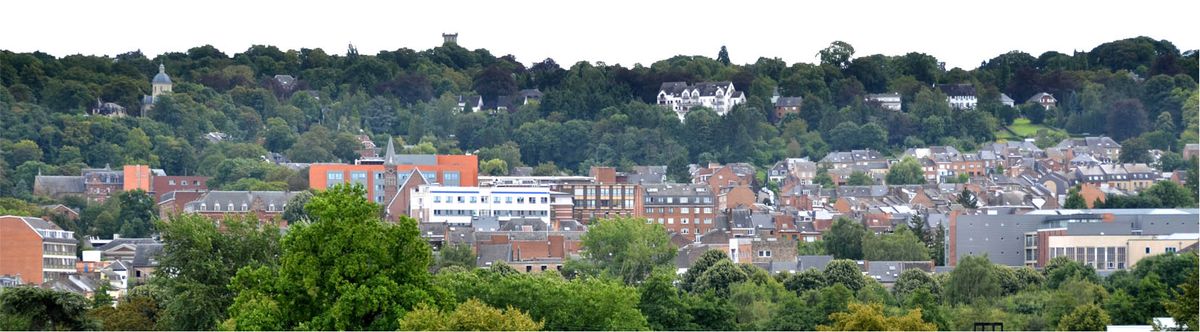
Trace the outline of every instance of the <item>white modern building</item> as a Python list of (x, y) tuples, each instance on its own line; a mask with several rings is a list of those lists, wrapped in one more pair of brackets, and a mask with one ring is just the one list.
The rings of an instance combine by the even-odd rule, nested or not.
[(869, 94), (864, 98), (866, 102), (877, 102), (884, 109), (895, 111), (900, 111), (902, 107), (902, 99), (900, 93), (883, 93), (881, 94)]
[(657, 104), (665, 106), (676, 112), (681, 121), (692, 107), (704, 107), (714, 110), (719, 116), (727, 113), (735, 106), (746, 102), (745, 93), (736, 90), (732, 82), (724, 82), (703, 82), (693, 85), (689, 85), (685, 82), (670, 82), (662, 83), (657, 98)]
[(415, 189), (410, 200), (410, 215), (423, 223), (469, 223), (474, 216), (494, 216), (501, 220), (509, 220), (515, 218), (537, 218), (549, 224), (554, 214), (554, 207), (560, 203), (571, 204), (571, 202), (558, 202), (562, 200), (569, 200), (570, 195), (556, 195), (547, 187), (451, 187), (422, 185)]

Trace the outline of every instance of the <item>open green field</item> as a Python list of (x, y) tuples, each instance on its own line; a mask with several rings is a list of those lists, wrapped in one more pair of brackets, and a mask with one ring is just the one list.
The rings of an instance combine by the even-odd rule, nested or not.
[[(998, 130), (995, 134), (996, 138), (1009, 140), (1035, 137), (1038, 131), (1042, 129), (1046, 129), (1053, 132), (1061, 132), (1061, 130), (1040, 125), (1031, 124), (1028, 119), (1022, 118), (1018, 118), (1008, 127), (1012, 132), (1005, 130)], [(1016, 132), (1016, 136), (1012, 135)]]

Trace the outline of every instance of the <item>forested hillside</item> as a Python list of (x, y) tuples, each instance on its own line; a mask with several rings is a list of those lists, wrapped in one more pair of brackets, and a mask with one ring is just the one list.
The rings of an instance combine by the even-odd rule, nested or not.
[[(0, 195), (28, 198), (35, 174), (78, 174), (79, 168), (145, 163), (172, 173), (216, 176), (209, 187), (235, 189), (306, 189), (304, 174), (259, 161), (268, 152), (279, 152), (295, 162), (352, 161), (360, 145), (353, 135), (368, 134), (380, 147), (391, 136), (414, 152), (477, 153), (492, 175), (520, 165), (538, 166), (541, 173), (585, 171), (590, 165), (669, 165), (671, 176), (682, 181), (689, 162), (750, 162), (763, 166), (785, 157), (820, 158), (830, 151), (869, 148), (894, 153), (909, 147), (942, 144), (970, 151), (980, 144), (1011, 136), (1003, 128), (1023, 116), (1030, 125), (1064, 129), (1068, 134), (1105, 134), (1125, 143), (1171, 151), (1197, 141), (1197, 51), (1181, 52), (1169, 41), (1140, 37), (1104, 43), (1087, 52), (1030, 54), (1015, 50), (983, 61), (978, 69), (940, 68), (936, 57), (918, 51), (899, 56), (854, 54), (852, 46), (838, 41), (816, 54), (820, 64), (794, 63), (764, 57), (751, 64), (730, 64), (727, 57), (681, 56), (633, 67), (582, 62), (563, 67), (550, 58), (526, 66), (511, 55), (497, 56), (485, 49), (469, 50), (452, 43), (420, 52), (405, 48), (371, 55), (359, 54), (352, 46), (341, 56), (319, 49), (284, 50), (259, 44), (232, 56), (209, 45), (151, 57), (136, 51), (113, 57), (0, 52)], [(749, 100), (723, 117), (709, 110), (692, 111), (682, 123), (669, 111), (653, 105), (661, 82), (731, 81)], [(542, 101), (505, 112), (456, 112), (456, 95), (482, 95), (485, 105), (524, 88), (544, 91)], [(973, 83), (981, 96), (977, 110), (952, 111), (934, 84)], [(143, 116), (141, 101), (161, 63), (175, 83), (174, 93), (162, 98)], [(804, 96), (801, 115), (773, 120), (771, 97), (777, 88), (781, 96)], [(904, 112), (887, 111), (862, 99), (866, 93), (900, 92), (904, 102)], [(87, 116), (99, 100), (127, 107), (128, 117)], [(1049, 111), (1022, 102), (1040, 91), (1057, 96), (1060, 106)], [(1065, 137), (1061, 130), (1028, 132), (1044, 147)], [(215, 145), (204, 137), (209, 132), (224, 132), (230, 139)], [(1017, 107), (1006, 107), (997, 100), (1002, 92), (1018, 102)], [(274, 75), (292, 75), (297, 81), (285, 87)]]

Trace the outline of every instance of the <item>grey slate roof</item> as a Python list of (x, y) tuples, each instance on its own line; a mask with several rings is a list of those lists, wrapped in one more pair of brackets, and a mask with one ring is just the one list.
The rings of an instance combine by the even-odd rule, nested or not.
[(104, 245), (94, 249), (97, 250), (106, 251), (115, 248), (119, 246), (128, 244), (135, 247), (146, 244), (156, 244), (161, 242), (151, 238), (122, 238), (118, 239), (115, 239)]
[(976, 91), (975, 87), (971, 84), (940, 84), (936, 86), (936, 87), (948, 96), (966, 96), (971, 97), (976, 96)]
[(84, 193), (86, 189), (83, 176), (45, 176), (39, 175), (35, 177), (34, 184), (35, 192), (42, 192), (51, 195), (70, 193)]
[(168, 75), (165, 72), (165, 66), (161, 64), (159, 66), (159, 73), (154, 76), (152, 80), (152, 84), (171, 84), (172, 82)]
[(775, 103), (775, 107), (798, 107), (802, 105), (803, 99), (802, 97), (779, 97)]
[[(281, 211), (290, 199), (299, 192), (273, 191), (209, 191), (196, 200), (185, 205), (185, 211), (201, 211), (202, 204), (212, 209), (217, 204), (222, 204), (221, 212), (246, 212), (253, 207), (255, 199), (261, 199), (264, 210), (274, 203), (276, 211)], [(230, 211), (226, 208), (229, 204), (233, 204), (235, 211)], [(243, 209), (243, 203), (248, 207)]]
[(151, 244), (139, 245), (136, 250), (132, 263), (132, 267), (156, 267), (159, 263), (157, 257), (163, 250), (163, 244), (159, 243), (160, 244)]

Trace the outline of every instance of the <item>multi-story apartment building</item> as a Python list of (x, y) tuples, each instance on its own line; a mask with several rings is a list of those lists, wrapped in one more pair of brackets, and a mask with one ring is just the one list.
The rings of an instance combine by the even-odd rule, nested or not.
[(881, 165), (886, 173), (887, 165), (887, 158), (877, 151), (868, 149), (866, 150), (854, 150), (847, 152), (831, 152), (818, 162), (818, 166), (830, 169), (834, 169), (849, 168), (853, 166), (864, 166)]
[(716, 208), (716, 195), (707, 185), (699, 184), (662, 184), (645, 186), (642, 207), (642, 216), (646, 217), (648, 222), (654, 222), (664, 225), (668, 231), (681, 234), (689, 239), (694, 239), (697, 234), (702, 234), (712, 229), (718, 212)]
[(1125, 191), (1139, 191), (1149, 187), (1161, 177), (1155, 170), (1145, 164), (1104, 164), (1100, 165), (1078, 167), (1067, 176), (1072, 185), (1083, 184), (1091, 184), (1103, 188), (1113, 188)]
[(0, 276), (16, 276), (26, 283), (37, 285), (54, 280), (65, 280), (68, 275), (76, 274), (76, 247), (78, 242), (71, 231), (65, 231), (52, 223), (39, 218), (15, 216), (0, 216)]
[(423, 223), (446, 223), (469, 224), (473, 217), (495, 216), (500, 220), (510, 220), (516, 218), (530, 218), (537, 219), (549, 224), (554, 215), (556, 205), (570, 205), (572, 202), (561, 202), (571, 196), (553, 195), (549, 188), (543, 187), (471, 187), (422, 185), (416, 188), (410, 199), (409, 215)]
[(635, 184), (607, 183), (594, 183), (590, 184), (565, 184), (552, 187), (555, 191), (571, 195), (574, 203), (573, 218), (587, 224), (596, 219), (614, 217), (633, 217), (638, 215), (642, 204), (643, 193), (640, 186)]
[(459, 186), (468, 187), (478, 186), (478, 157), (474, 155), (401, 155), (396, 153), (392, 140), (389, 140), (385, 156), (381, 162), (349, 164), (312, 164), (309, 169), (309, 178), (310, 188), (323, 190), (338, 184), (345, 183), (360, 184), (366, 188), (368, 199), (380, 204), (384, 204), (394, 199), (413, 170), (417, 170), (427, 183), (455, 187)]

